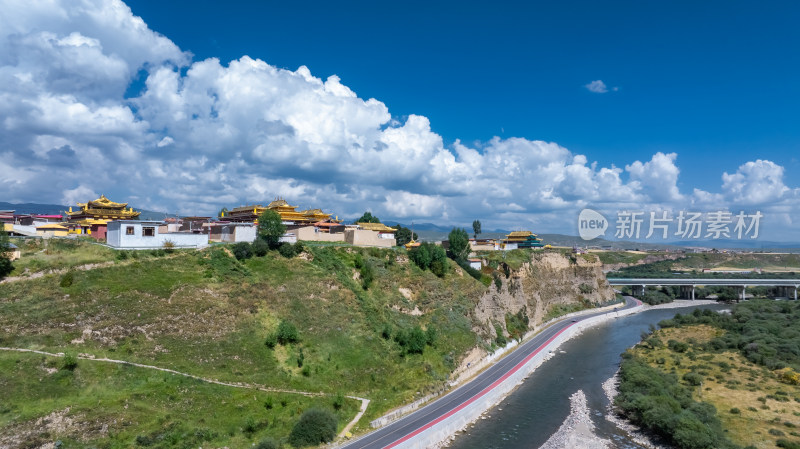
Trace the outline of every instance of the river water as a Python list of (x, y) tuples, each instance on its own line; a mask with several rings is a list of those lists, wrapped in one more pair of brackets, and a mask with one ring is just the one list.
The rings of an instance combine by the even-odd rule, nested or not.
[[(642, 448), (629, 438), (627, 434), (603, 418), (609, 402), (601, 385), (616, 372), (619, 366), (621, 353), (641, 340), (642, 332), (664, 319), (671, 318), (677, 313), (690, 313), (694, 308), (675, 309), (655, 309), (617, 319), (590, 329), (562, 345), (555, 356), (535, 370), (533, 374), (501, 403), (486, 414), (486, 419), (479, 420), (464, 433), (458, 435), (448, 447), (455, 449), (535, 449), (544, 444), (551, 435), (555, 433), (570, 413), (569, 397), (578, 390), (583, 390), (586, 395), (596, 428), (596, 433), (599, 437), (611, 440), (620, 448)], [(700, 308), (724, 309), (730, 306), (712, 305)]]

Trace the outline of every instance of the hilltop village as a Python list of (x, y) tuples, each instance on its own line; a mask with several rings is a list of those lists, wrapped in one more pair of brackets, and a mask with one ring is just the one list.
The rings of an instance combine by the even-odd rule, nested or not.
[[(412, 233), (400, 226), (391, 227), (381, 223), (370, 214), (365, 214), (362, 219), (349, 224), (320, 209), (298, 210), (284, 199), (277, 198), (265, 206), (260, 204), (224, 209), (215, 217), (207, 216), (170, 217), (162, 220), (140, 220), (141, 213), (126, 203), (115, 202), (102, 195), (98, 198), (71, 207), (61, 215), (23, 214), (12, 210), (0, 211), (0, 221), (10, 236), (31, 237), (64, 237), (68, 238), (89, 237), (112, 248), (129, 250), (169, 248), (203, 248), (215, 243), (251, 243), (256, 240), (259, 218), (268, 210), (278, 214), (286, 230), (279, 240), (286, 243), (307, 242), (326, 242), (348, 244), (361, 247), (385, 247), (404, 246), (409, 249), (419, 245)], [(469, 239), (472, 251), (492, 251), (545, 247), (540, 238), (530, 231), (514, 231), (502, 239)], [(405, 235), (397, 235), (405, 229)]]

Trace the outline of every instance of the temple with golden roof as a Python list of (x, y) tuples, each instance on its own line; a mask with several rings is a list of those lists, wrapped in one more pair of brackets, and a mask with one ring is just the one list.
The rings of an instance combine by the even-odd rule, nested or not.
[(309, 224), (329, 220), (332, 215), (324, 213), (321, 209), (310, 209), (301, 211), (297, 211), (297, 206), (291, 206), (283, 199), (279, 198), (269, 203), (266, 207), (261, 205), (245, 206), (235, 208), (228, 212), (227, 217), (221, 217), (237, 222), (257, 222), (259, 216), (267, 210), (272, 210), (278, 213), (285, 224), (296, 225)]
[(516, 243), (518, 248), (540, 248), (544, 246), (541, 239), (535, 234), (530, 231), (515, 231), (510, 233), (509, 233), (503, 243), (510, 244)]
[(84, 203), (77, 203), (80, 209), (75, 211), (70, 206), (69, 211), (64, 211), (70, 221), (91, 220), (104, 220), (137, 219), (142, 212), (134, 211), (132, 207), (127, 209), (128, 203), (117, 203), (110, 200), (103, 195), (98, 199)]
[(106, 232), (106, 224), (111, 220), (137, 219), (142, 212), (136, 211), (131, 207), (127, 209), (128, 203), (116, 203), (101, 195), (98, 199), (84, 203), (77, 203), (79, 210), (73, 211), (72, 206), (65, 212), (69, 221), (75, 224), (70, 227), (69, 233), (90, 235), (97, 239), (104, 239)]

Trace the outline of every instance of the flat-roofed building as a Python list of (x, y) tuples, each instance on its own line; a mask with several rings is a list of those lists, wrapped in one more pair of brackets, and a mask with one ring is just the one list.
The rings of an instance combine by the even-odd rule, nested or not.
[(204, 233), (182, 232), (160, 232), (160, 226), (165, 223), (161, 221), (117, 220), (108, 222), (107, 244), (116, 249), (154, 249), (163, 248), (166, 242), (170, 242), (176, 248), (199, 248), (208, 246), (209, 240), (209, 235)]

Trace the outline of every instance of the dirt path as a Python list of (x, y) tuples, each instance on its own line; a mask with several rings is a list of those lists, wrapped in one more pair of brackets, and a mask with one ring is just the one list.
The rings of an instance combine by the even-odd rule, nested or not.
[[(317, 397), (332, 396), (330, 393), (309, 392), (287, 389), (279, 389), (256, 384), (242, 383), (234, 383), (219, 381), (214, 379), (206, 378), (178, 371), (172, 369), (121, 360), (102, 358), (97, 358), (93, 356), (78, 355), (78, 359), (97, 362), (113, 363), (160, 371), (193, 379), (208, 383), (235, 388), (239, 388), (270, 392), (292, 394), (297, 394), (309, 397)], [(361, 403), (360, 409), (353, 419), (344, 428), (338, 438), (344, 437), (352, 428), (364, 414), (370, 402), (368, 399), (352, 396), (345, 396), (348, 398), (360, 401)], [(53, 353), (30, 349), (18, 348), (0, 347), (0, 351), (5, 351), (31, 353), (39, 354), (54, 357), (64, 357), (64, 353)]]
[(115, 261), (106, 261), (108, 262), (93, 263), (81, 265), (73, 267), (57, 269), (51, 269), (40, 271), (25, 275), (10, 277), (0, 280), (0, 284), (25, 280), (40, 278), (46, 275), (55, 274), (63, 274), (69, 271), (74, 270), (88, 271), (88, 270), (110, 266), (115, 264)]

